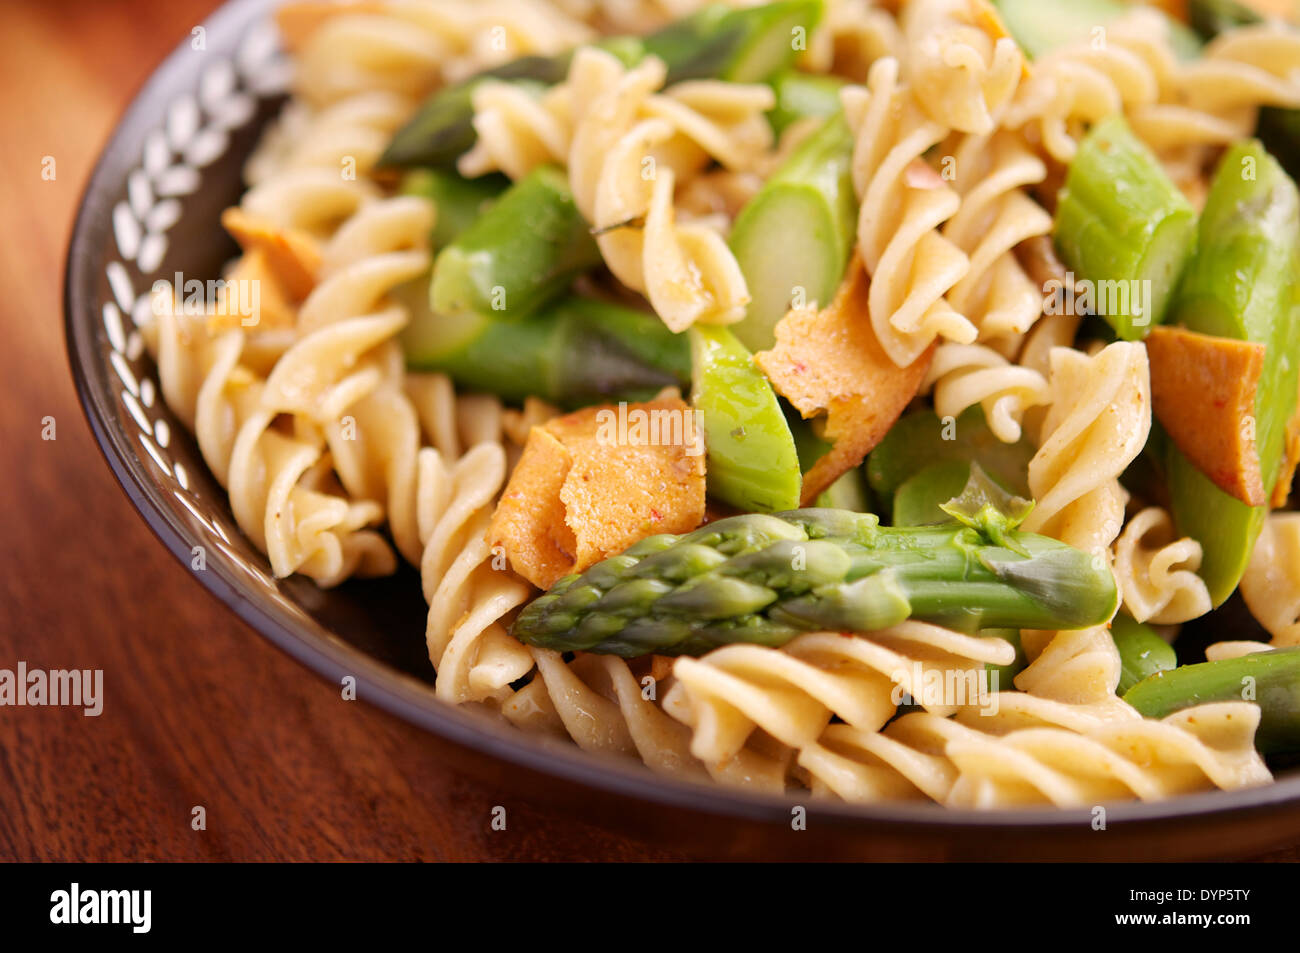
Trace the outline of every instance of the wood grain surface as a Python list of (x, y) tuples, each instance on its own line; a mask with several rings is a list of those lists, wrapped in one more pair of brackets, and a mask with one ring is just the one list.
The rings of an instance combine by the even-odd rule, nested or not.
[[(95, 447), (76, 401), (64, 354), (61, 311), (62, 262), (76, 206), (91, 166), (120, 111), (157, 62), (211, 10), (213, 0), (132, 0), (128, 2), (8, 0), (0, 6), (0, 214), (3, 218), (0, 294), (4, 333), (0, 346), (0, 667), (103, 669), (105, 707), (97, 719), (63, 708), (0, 708), (0, 860), (664, 860), (679, 855), (525, 803), (449, 772), (433, 756), (423, 733), (372, 708), (340, 701), (338, 692), (267, 644), (216, 601), (156, 541), (117, 486)], [(509, 804), (509, 831), (490, 830), (491, 806)], [(191, 809), (205, 806), (207, 830), (192, 830)], [(54, 418), (56, 440), (41, 439), (45, 417)], [(56, 163), (52, 182), (40, 176), (47, 155)], [(1260, 859), (1297, 859), (1296, 848)]]

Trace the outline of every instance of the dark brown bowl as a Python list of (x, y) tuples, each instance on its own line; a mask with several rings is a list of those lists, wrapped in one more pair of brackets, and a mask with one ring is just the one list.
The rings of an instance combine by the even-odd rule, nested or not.
[(187, 40), (158, 68), (127, 110), (93, 172), (76, 221), (66, 265), (65, 316), (69, 360), (83, 407), (104, 456), (131, 501), (164, 544), (188, 567), (198, 546), (206, 552), (206, 567), (195, 578), (266, 638), (329, 681), (355, 676), (359, 697), (429, 731), (431, 753), (452, 767), (599, 822), (711, 857), (851, 859), (1175, 859), (1241, 856), (1300, 840), (1300, 777), (1288, 776), (1265, 788), (1191, 796), (1158, 803), (1109, 806), (1105, 831), (1096, 831), (1090, 811), (958, 812), (926, 804), (853, 805), (808, 799), (806, 830), (792, 830), (792, 799), (753, 795), (655, 776), (637, 764), (589, 755), (573, 746), (525, 735), (488, 716), (437, 700), (423, 638), (425, 610), (415, 572), (323, 591), (304, 578), (274, 579), (267, 561), (237, 530), (225, 494), (208, 472), (193, 440), (161, 400), (155, 373), (130, 317), (155, 279), (174, 274), (216, 276), (235, 249), (218, 224), (219, 212), (241, 195), (240, 169), (262, 125), (284, 99), (277, 89), (283, 71), (267, 24), (268, 0), (233, 0), (204, 23), (205, 50)]

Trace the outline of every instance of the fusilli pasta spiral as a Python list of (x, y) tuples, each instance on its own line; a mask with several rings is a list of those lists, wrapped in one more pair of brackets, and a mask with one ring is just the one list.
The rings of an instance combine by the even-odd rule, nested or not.
[(1200, 544), (1188, 537), (1175, 540), (1172, 521), (1168, 513), (1159, 507), (1148, 507), (1131, 517), (1116, 543), (1114, 571), (1122, 593), (1124, 606), (1136, 621), (1166, 624), (1181, 623), (1205, 614), (1212, 606), (1206, 583), (1196, 574), (1203, 556)]
[(994, 131), (996, 119), (1017, 88), (1024, 65), (1024, 56), (1011, 36), (992, 34), (995, 16), (990, 9), (968, 0), (911, 0), (903, 6), (901, 16), (906, 46), (904, 61), (907, 79), (924, 110), (940, 123), (959, 132), (983, 135)]
[(869, 300), (870, 319), (882, 346), (893, 362), (904, 367), (917, 359), (937, 336), (970, 344), (978, 333), (973, 323), (952, 308), (943, 296), (966, 275), (970, 264), (964, 252), (937, 230), (960, 208), (960, 198), (922, 158), (926, 151), (944, 140), (949, 130), (923, 113), (910, 88), (900, 82), (900, 62), (889, 56), (872, 65), (865, 88), (849, 86), (842, 93), (845, 110), (855, 138), (852, 166), (854, 185), (861, 202), (857, 233), (859, 253), (872, 279)]
[(1272, 637), (1269, 644), (1254, 641), (1238, 641), (1218, 643), (1206, 649), (1209, 658), (1224, 658), (1272, 648), (1300, 646), (1300, 512), (1278, 512), (1269, 516), (1257, 540), (1248, 566), (1239, 586), (1243, 598), (1254, 617)]
[(979, 404), (983, 407), (990, 430), (1002, 441), (1010, 443), (1021, 439), (1021, 421), (1027, 408), (1048, 403), (1048, 383), (1037, 371), (1011, 363), (991, 349), (980, 345), (944, 343), (937, 348), (922, 386), (923, 391), (932, 388), (936, 412), (942, 417), (958, 417), (966, 408)]
[(1149, 369), (1145, 349), (1140, 343), (1114, 342), (1092, 357), (1063, 347), (1051, 350), (1050, 406), (1044, 422), (1040, 447), (1029, 464), (1029, 487), (1038, 503), (1023, 525), (1027, 531), (1042, 533), (1101, 556), (1120, 532), (1127, 495), (1118, 482), (1119, 475), (1144, 447), (1151, 425)]
[(832, 633), (812, 633), (798, 637), (779, 650), (753, 645), (730, 645), (716, 650), (700, 659), (680, 658), (674, 666), (675, 686), (664, 699), (665, 710), (693, 728), (692, 752), (706, 763), (722, 763), (739, 752), (755, 728), (761, 728), (782, 743), (796, 749), (815, 742), (833, 715), (862, 731), (877, 732), (895, 712), (900, 697), (894, 686), (919, 701), (927, 710), (949, 715), (956, 706), (926, 689), (926, 679), (982, 676), (984, 663), (1007, 664), (1014, 659), (1014, 648), (1002, 639), (965, 636), (924, 622), (909, 621), (861, 638)]
[(1186, 187), (1201, 176), (1206, 147), (1221, 147), (1250, 134), (1260, 105), (1293, 107), (1300, 103), (1300, 75), (1294, 68), (1300, 57), (1300, 34), (1273, 24), (1230, 29), (1209, 44), (1201, 57), (1185, 63), (1176, 59), (1169, 41), (1167, 20), (1151, 9), (1136, 9), (1105, 31), (1100, 28), (1088, 39), (1052, 52), (1035, 62), (1031, 77), (1022, 86), (1003, 119), (1009, 128), (1029, 127), (1053, 159), (1068, 163), (1085, 126), (1106, 115), (1123, 112), (1136, 132), (1164, 160), (1175, 180)]

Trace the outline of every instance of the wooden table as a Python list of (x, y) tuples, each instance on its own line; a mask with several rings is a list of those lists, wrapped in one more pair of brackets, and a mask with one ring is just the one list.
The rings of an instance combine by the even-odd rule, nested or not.
[[(0, 131), (0, 212), (4, 217), (0, 278), (5, 336), (0, 342), (0, 459), (0, 668), (103, 668), (107, 702), (98, 719), (60, 708), (0, 708), (0, 859), (80, 860), (491, 860), (670, 859), (673, 854), (537, 808), (447, 772), (431, 754), (424, 733), (371, 707), (340, 703), (338, 691), (272, 647), (218, 603), (164, 550), (129, 504), (95, 448), (75, 396), (64, 353), (61, 311), (63, 259), (76, 205), (94, 160), (127, 101), (160, 59), (214, 7), (213, 0), (133, 0), (129, 2), (6, 0), (0, 7), (0, 88), (5, 98)], [(510, 804), (509, 831), (490, 830), (490, 807)], [(191, 808), (206, 806), (207, 831), (191, 829)], [(56, 440), (42, 440), (43, 417), (54, 417)], [(41, 179), (43, 157), (55, 158), (55, 180)]]
[[(675, 854), (511, 799), (509, 832), (491, 832), (488, 812), (504, 795), (448, 772), (432, 757), (423, 733), (372, 708), (340, 704), (337, 691), (272, 648), (213, 599), (155, 540), (118, 488), (94, 446), (73, 392), (63, 348), (60, 289), (65, 248), (78, 198), (94, 159), (125, 103), (154, 66), (213, 6), (212, 0), (133, 0), (129, 2), (7, 0), (0, 8), (0, 87), (6, 100), (0, 124), (0, 215), (4, 216), (0, 288), (5, 334), (0, 343), (0, 459), (0, 668), (96, 668), (104, 670), (106, 706), (98, 719), (60, 708), (0, 708), (0, 860), (444, 860), (675, 859)], [(190, 828), (194, 805), (206, 806), (207, 830)], [(42, 440), (45, 417), (54, 417), (56, 440)], [(55, 159), (55, 179), (41, 178), (45, 156)], [(1267, 858), (1297, 860), (1295, 848)]]

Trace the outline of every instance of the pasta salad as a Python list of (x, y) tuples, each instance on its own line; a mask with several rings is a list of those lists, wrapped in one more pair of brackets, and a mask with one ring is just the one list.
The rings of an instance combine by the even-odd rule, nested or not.
[[(440, 698), (668, 775), (858, 801), (925, 799), (958, 808), (1075, 807), (1269, 783), (1271, 759), (1300, 749), (1300, 514), (1289, 508), (1300, 443), (1300, 37), (1285, 2), (1067, 0), (781, 0), (761, 4), (657, 0), (290, 0), (276, 15), (294, 70), (293, 94), (246, 164), (247, 192), (221, 219), (241, 250), (224, 275), (225, 295), (196, 313), (161, 286), (145, 333), (168, 405), (192, 431), (240, 526), (281, 577), (302, 573), (323, 587), (416, 565), (429, 609), (425, 636)], [(1271, 641), (1228, 632), (1205, 651), (1179, 644), (1179, 627), (1240, 597)]]

